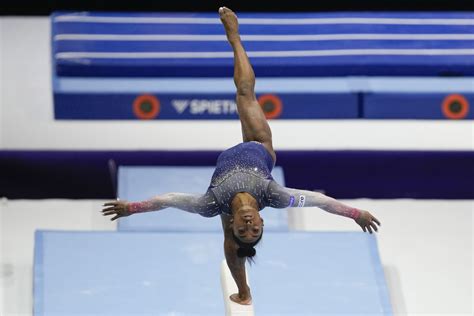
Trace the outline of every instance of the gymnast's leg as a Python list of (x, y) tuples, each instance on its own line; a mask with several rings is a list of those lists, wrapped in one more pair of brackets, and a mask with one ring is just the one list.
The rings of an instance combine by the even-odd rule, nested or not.
[(263, 144), (275, 162), (276, 156), (272, 144), (272, 136), (270, 128), (262, 109), (257, 100), (254, 92), (255, 80), (254, 72), (241, 41), (238, 29), (238, 22), (237, 17), (233, 11), (225, 7), (219, 9), (220, 18), (225, 28), (226, 34), (229, 42), (232, 47), (234, 54), (234, 80), (237, 90), (236, 94), (237, 106), (242, 128), (243, 141), (257, 141)]

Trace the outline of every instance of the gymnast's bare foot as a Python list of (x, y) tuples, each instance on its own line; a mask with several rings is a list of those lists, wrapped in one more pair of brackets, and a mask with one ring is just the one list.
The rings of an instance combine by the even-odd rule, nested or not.
[(231, 44), (240, 41), (240, 37), (238, 27), (239, 27), (237, 17), (234, 12), (226, 7), (221, 7), (220, 6), (219, 11), (220, 18), (224, 26), (228, 40)]

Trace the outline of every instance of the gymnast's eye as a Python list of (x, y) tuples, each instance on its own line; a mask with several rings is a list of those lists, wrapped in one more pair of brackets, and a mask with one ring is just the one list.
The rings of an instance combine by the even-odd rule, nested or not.
[(260, 231), (259, 227), (255, 226), (253, 229), (253, 233), (258, 234)]
[(245, 228), (242, 227), (238, 229), (238, 233), (241, 234), (245, 233)]

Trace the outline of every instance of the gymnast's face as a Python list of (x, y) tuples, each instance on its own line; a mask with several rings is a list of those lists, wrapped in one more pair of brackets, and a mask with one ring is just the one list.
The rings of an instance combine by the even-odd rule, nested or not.
[(260, 216), (258, 210), (250, 206), (242, 206), (236, 211), (234, 213), (233, 219), (231, 220), (232, 224), (232, 228), (235, 236), (243, 242), (248, 243), (253, 243), (259, 238), (262, 233), (263, 227), (263, 220)]

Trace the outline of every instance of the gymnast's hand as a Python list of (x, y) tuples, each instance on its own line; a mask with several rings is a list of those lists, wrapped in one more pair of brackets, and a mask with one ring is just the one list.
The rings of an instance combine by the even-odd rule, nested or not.
[(370, 234), (372, 234), (374, 229), (375, 232), (379, 231), (378, 230), (377, 225), (381, 225), (379, 221), (371, 214), (367, 211), (361, 211), (361, 212), (358, 218), (356, 219), (355, 220), (358, 225), (360, 225), (364, 232), (368, 230)]
[(252, 303), (252, 299), (250, 294), (246, 295), (240, 295), (239, 293), (235, 293), (231, 295), (230, 296), (230, 300), (236, 303), (243, 305), (251, 305)]
[(103, 215), (103, 216), (114, 215), (116, 215), (110, 220), (113, 221), (121, 217), (125, 217), (131, 215), (130, 211), (129, 210), (128, 203), (125, 201), (121, 201), (117, 200), (112, 202), (108, 202), (103, 205), (104, 207), (102, 211)]

